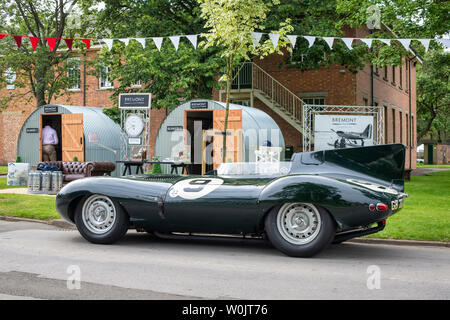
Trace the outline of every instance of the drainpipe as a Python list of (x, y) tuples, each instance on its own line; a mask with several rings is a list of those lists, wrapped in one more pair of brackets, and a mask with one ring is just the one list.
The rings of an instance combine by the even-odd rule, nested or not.
[[(412, 167), (412, 144), (413, 146), (412, 137), (412, 118), (411, 111), (412, 107), (411, 86), (411, 59), (408, 59), (408, 74), (409, 82), (408, 80), (409, 106), (409, 145), (409, 168), (411, 171)], [(417, 115), (416, 118), (417, 120)]]
[(86, 106), (86, 53), (83, 53), (83, 106)]

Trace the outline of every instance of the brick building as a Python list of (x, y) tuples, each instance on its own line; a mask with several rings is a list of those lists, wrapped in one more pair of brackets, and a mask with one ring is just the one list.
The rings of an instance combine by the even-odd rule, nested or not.
[[(295, 68), (289, 68), (284, 62), (285, 56), (275, 54), (247, 63), (239, 72), (239, 76), (234, 80), (230, 97), (232, 102), (251, 106), (263, 110), (273, 118), (281, 129), (284, 137), (286, 146), (293, 146), (294, 152), (302, 151), (302, 141), (301, 110), (303, 102), (308, 104), (354, 106), (367, 106), (372, 105), (372, 74), (370, 65), (366, 65), (363, 70), (353, 74), (337, 63), (327, 67), (322, 67), (318, 70), (301, 71)], [(402, 66), (373, 67), (373, 105), (383, 107), (385, 116), (384, 143), (402, 143), (407, 146), (405, 168), (416, 169), (416, 63), (420, 62), (419, 57), (411, 60), (404, 58)], [(354, 29), (346, 32), (346, 37), (364, 37), (366, 30)], [(225, 90), (213, 90), (213, 100), (225, 101)]]

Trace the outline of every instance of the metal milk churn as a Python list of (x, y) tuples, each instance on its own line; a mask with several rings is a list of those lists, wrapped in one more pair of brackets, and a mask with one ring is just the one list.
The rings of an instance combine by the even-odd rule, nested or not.
[(52, 173), (49, 171), (43, 171), (42, 174), (42, 179), (41, 188), (43, 192), (48, 193), (51, 189), (51, 183)]

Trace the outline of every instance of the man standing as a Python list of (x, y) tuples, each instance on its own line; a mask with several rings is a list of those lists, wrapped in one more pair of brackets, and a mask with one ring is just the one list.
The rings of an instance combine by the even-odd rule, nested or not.
[(59, 142), (56, 130), (55, 130), (48, 124), (43, 128), (42, 132), (43, 150), (43, 161), (56, 161), (57, 157), (55, 147)]

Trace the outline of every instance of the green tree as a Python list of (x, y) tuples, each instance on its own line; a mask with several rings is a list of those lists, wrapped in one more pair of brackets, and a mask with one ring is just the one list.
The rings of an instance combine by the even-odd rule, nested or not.
[[(111, 66), (111, 78), (120, 84), (113, 91), (112, 100), (117, 101), (118, 94), (128, 92), (149, 92), (153, 94), (152, 107), (172, 109), (183, 101), (195, 98), (211, 98), (212, 89), (216, 82), (216, 72), (220, 67), (216, 54), (217, 50), (213, 48), (206, 49), (195, 48), (185, 37), (181, 37), (177, 51), (169, 39), (164, 39), (160, 53), (151, 39), (147, 39), (145, 48), (132, 39), (126, 48), (122, 42), (115, 41), (111, 51), (105, 48), (94, 63), (97, 74), (101, 65)], [(202, 20), (199, 15), (200, 10), (197, 1), (181, 0), (162, 0), (158, 1), (130, 0), (115, 0), (106, 2), (104, 7), (98, 10), (98, 20), (96, 25), (98, 38), (157, 37), (164, 37), (178, 35), (194, 35), (204, 32)], [(113, 117), (118, 114), (116, 108), (112, 108), (104, 112)], [(138, 80), (142, 86), (133, 86)]]
[(433, 133), (442, 143), (442, 135), (448, 136), (450, 125), (450, 52), (441, 50), (434, 50), (425, 55), (423, 65), (418, 67), (417, 74), (417, 111), (418, 117), (417, 121), (418, 131), (417, 140), (420, 141), (426, 134)]
[[(201, 15), (206, 21), (205, 26), (209, 33), (203, 34), (204, 40), (200, 45), (206, 48), (214, 47), (219, 49), (219, 54), (225, 67), (224, 72), (219, 79), (219, 82), (225, 83), (226, 93), (226, 103), (224, 124), (222, 161), (226, 162), (226, 145), (231, 84), (233, 80), (233, 71), (236, 66), (243, 61), (256, 57), (263, 57), (275, 52), (281, 54), (281, 48), (286, 47), (289, 41), (286, 37), (286, 33), (293, 30), (288, 19), (278, 31), (272, 31), (280, 36), (280, 40), (275, 48), (270, 39), (268, 39), (261, 44), (255, 46), (253, 43), (253, 32), (265, 29), (262, 23), (265, 19), (272, 3), (267, 3), (261, 0), (199, 0), (201, 7)], [(273, 1), (273, 4), (279, 4), (279, 1)]]
[[(82, 6), (76, 6), (81, 1), (75, 0), (36, 1), (30, 0), (0, 0), (0, 17), (3, 22), (0, 28), (0, 34), (27, 35), (34, 37), (39, 37), (35, 51), (33, 51), (30, 42), (24, 38), (19, 49), (12, 37), (6, 37), (0, 41), (0, 73), (0, 84), (4, 85), (14, 79), (14, 85), (20, 90), (12, 90), (0, 100), (0, 108), (7, 108), (12, 101), (19, 102), (18, 98), (35, 99), (36, 107), (49, 103), (71, 85), (71, 80), (67, 73), (73, 66), (66, 62), (72, 54), (67, 50), (58, 50), (66, 47), (63, 38), (70, 38), (76, 35), (85, 37), (84, 31), (90, 19), (76, 19), (82, 12), (86, 13)], [(57, 38), (53, 51), (50, 50), (45, 37)], [(78, 46), (82, 48), (83, 44), (74, 43), (74, 47)]]

